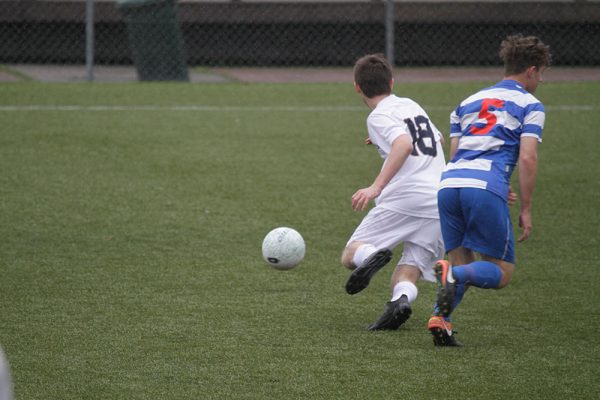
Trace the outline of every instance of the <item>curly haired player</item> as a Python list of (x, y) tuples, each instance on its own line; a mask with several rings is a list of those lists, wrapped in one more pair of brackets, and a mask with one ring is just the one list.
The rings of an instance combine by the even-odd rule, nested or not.
[[(460, 302), (467, 287), (500, 289), (509, 284), (515, 268), (514, 237), (508, 207), (511, 174), (518, 164), (520, 202), (519, 225), (523, 230), (518, 242), (525, 241), (532, 232), (532, 202), (537, 173), (537, 147), (542, 138), (545, 116), (544, 105), (533, 96), (551, 59), (549, 48), (538, 38), (533, 36), (511, 35), (501, 43), (500, 56), (504, 62), (504, 79), (495, 85), (480, 91), (467, 98), (450, 114), (450, 161), (443, 172), (438, 195), (438, 202), (443, 238), (449, 261), (439, 261), (435, 267), (439, 285), (437, 303), (428, 325), (434, 339), (434, 344), (440, 346), (458, 346), (449, 317)], [(480, 261), (475, 258), (476, 252), (481, 255)]]

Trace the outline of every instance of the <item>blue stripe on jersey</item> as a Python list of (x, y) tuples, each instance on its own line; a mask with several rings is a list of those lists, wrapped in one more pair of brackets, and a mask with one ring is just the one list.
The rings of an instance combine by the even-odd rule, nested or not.
[(455, 133), (461, 132), (460, 125), (461, 124), (451, 124), (450, 131), (451, 133)]
[(542, 136), (542, 127), (538, 125), (532, 124), (525, 124), (522, 129), (523, 133), (534, 134), (540, 137)]
[[(444, 180), (453, 179), (446, 183), (454, 185), (462, 179), (466, 180), (473, 179), (486, 182), (486, 189), (506, 199), (511, 175), (518, 160), (521, 134), (535, 135), (541, 138), (545, 116), (544, 106), (532, 95), (527, 92), (517, 81), (505, 80), (491, 87), (484, 89), (463, 101), (452, 114), (450, 136), (460, 137), (458, 150), (442, 175), (441, 187), (444, 187)], [(491, 166), (488, 170), (482, 169), (482, 165), (490, 165), (489, 163), (462, 163), (467, 160), (490, 160)], [(465, 183), (463, 187), (469, 187), (469, 183)]]
[(525, 108), (525, 113), (528, 114), (529, 112), (536, 111), (544, 112), (545, 110), (543, 104), (538, 102), (539, 103), (528, 104)]

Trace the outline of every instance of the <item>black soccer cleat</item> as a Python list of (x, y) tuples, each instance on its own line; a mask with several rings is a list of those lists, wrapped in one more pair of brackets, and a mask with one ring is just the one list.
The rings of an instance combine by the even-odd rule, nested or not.
[(372, 277), (392, 259), (392, 252), (387, 249), (382, 249), (377, 251), (365, 260), (364, 265), (356, 268), (349, 277), (345, 287), (347, 293), (353, 295), (365, 289), (369, 284)]
[(368, 330), (372, 331), (379, 330), (396, 330), (404, 323), (408, 320), (412, 313), (411, 307), (406, 296), (401, 296), (400, 298), (394, 301), (386, 302), (383, 313), (375, 323), (369, 325)]

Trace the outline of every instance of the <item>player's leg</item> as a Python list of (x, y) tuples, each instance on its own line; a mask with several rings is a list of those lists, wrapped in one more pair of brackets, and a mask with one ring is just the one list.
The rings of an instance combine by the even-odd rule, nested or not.
[[(444, 304), (444, 311), (440, 310), (440, 306), (437, 300), (434, 308), (434, 315), (445, 315), (447, 318), (453, 310), (460, 304), (468, 287), (465, 283), (455, 282), (451, 290), (452, 294), (449, 298), (440, 302)], [(448, 268), (452, 268), (452, 272), (454, 270), (453, 266), (470, 264), (470, 263), (475, 262), (475, 253), (472, 251), (461, 246), (448, 252)], [(445, 283), (443, 278), (444, 274), (444, 271), (439, 271), (440, 268), (444, 268), (444, 264), (442, 260), (435, 264), (440, 264), (437, 268), (439, 272), (438, 283), (441, 291), (445, 291)], [(445, 293), (442, 298), (449, 296), (449, 293)]]
[(475, 252), (469, 249), (460, 246), (448, 252), (448, 258), (449, 262), (453, 265), (465, 265), (476, 261)]
[(361, 241), (351, 241), (347, 246), (342, 252), (341, 261), (342, 265), (350, 270), (354, 270), (358, 267), (366, 264), (370, 258), (380, 250), (372, 244)]
[[(468, 287), (473, 286), (484, 289), (500, 289), (506, 286), (509, 282), (515, 269), (515, 265), (506, 261), (487, 256), (482, 254), (482, 260), (476, 261), (461, 265), (453, 265), (452, 261), (447, 262), (442, 260), (436, 264), (436, 269), (439, 285), (438, 297), (434, 314), (442, 315), (448, 317), (456, 308), (460, 303)], [(456, 259), (449, 254), (449, 260)]]
[[(451, 265), (465, 265), (476, 261), (475, 254), (472, 250), (467, 249), (463, 247), (458, 247), (460, 248), (455, 249), (448, 253), (448, 259)], [(460, 303), (469, 286), (462, 283), (457, 283), (456, 287), (454, 300), (452, 304), (452, 309), (455, 309)]]
[[(352, 263), (355, 267), (352, 273), (346, 283), (345, 287), (347, 293), (352, 295), (360, 292), (368, 286), (373, 276), (391, 260), (392, 256), (392, 251), (386, 248), (381, 248), (379, 249), (372, 245), (363, 245), (358, 247), (354, 254)], [(368, 257), (364, 255), (368, 253)]]
[(402, 264), (398, 264), (392, 274), (391, 283), (392, 295), (390, 300), (385, 304), (383, 312), (376, 322), (375, 322), (368, 327), (369, 330), (395, 330), (408, 320), (412, 312), (411, 304), (417, 298), (418, 290), (416, 283), (421, 276), (421, 273), (417, 266)]
[(365, 217), (357, 228), (348, 242), (341, 258), (342, 264), (353, 271), (346, 284), (346, 292), (350, 294), (355, 294), (366, 288), (369, 284), (373, 276), (391, 260), (392, 256), (391, 248), (393, 248), (400, 243), (401, 238), (397, 238), (392, 234), (393, 230), (389, 222), (396, 219), (395, 213), (388, 210), (382, 209), (375, 207)]
[(348, 269), (353, 270), (356, 268), (356, 262), (354, 259), (355, 254), (358, 248), (364, 245), (369, 245), (366, 243), (358, 241), (355, 241), (348, 244), (343, 251), (341, 257), (341, 264)]
[(467, 231), (467, 225), (468, 217), (461, 203), (461, 188), (446, 188), (438, 191), (438, 206), (440, 217), (440, 226), (446, 251), (448, 255), (449, 261), (441, 260), (435, 262), (435, 275), (438, 282), (437, 299), (434, 307), (433, 316), (439, 316), (448, 317), (452, 311), (455, 298), (461, 299), (465, 289), (464, 285), (459, 288), (457, 297), (457, 290), (452, 274), (453, 270), (452, 265), (460, 265), (467, 260), (469, 262), (474, 261), (474, 253), (462, 245)]
[(418, 291), (416, 284), (419, 279), (434, 282), (435, 278), (432, 266), (436, 260), (443, 256), (444, 249), (438, 220), (425, 218), (406, 216), (402, 224), (403, 236), (407, 238), (405, 242), (402, 256), (391, 278), (391, 299), (386, 304), (383, 313), (377, 321), (368, 328), (372, 330), (387, 329), (396, 329), (408, 319), (412, 312), (411, 305), (417, 299)]
[(461, 189), (461, 200), (467, 216), (467, 227), (463, 247), (482, 254), (482, 260), (463, 264), (454, 264), (452, 274), (456, 283), (487, 289), (498, 289), (504, 287), (510, 281), (514, 268), (514, 240), (509, 212), (507, 203), (498, 196), (485, 190), (473, 189)]
[(451, 311), (460, 301), (466, 289), (466, 285), (457, 285), (453, 282), (448, 282), (448, 277), (452, 278), (452, 263), (470, 262), (474, 260), (474, 253), (462, 246), (467, 227), (466, 220), (460, 200), (460, 188), (447, 188), (438, 191), (438, 207), (440, 215), (440, 225), (445, 247), (450, 261), (441, 260), (435, 263), (435, 274), (438, 281), (438, 291), (433, 313), (428, 322), (428, 329), (432, 335), (435, 346), (459, 346), (454, 334), (453, 325), (449, 317)]
[(497, 289), (503, 288), (507, 286), (511, 280), (515, 269), (515, 264), (509, 262), (485, 255), (481, 253), (482, 261), (490, 262), (496, 265), (500, 268), (502, 272), (502, 276), (498, 285)]
[(407, 299), (410, 304), (416, 300), (418, 293), (418, 289), (416, 286), (417, 281), (421, 278), (421, 271), (417, 266), (400, 263), (395, 269), (391, 278), (391, 301), (395, 301), (404, 295)]
[[(433, 313), (428, 322), (428, 329), (432, 335), (434, 346), (441, 346), (450, 347), (462, 346), (462, 344), (456, 340), (453, 323), (450, 318), (450, 314), (460, 303), (468, 287), (467, 285), (448, 280), (452, 277), (452, 266), (450, 261), (440, 260), (435, 264), (435, 270), (438, 286), (437, 297)], [(457, 260), (457, 254), (461, 253), (467, 258), (469, 258), (469, 251), (460, 247), (448, 253), (449, 260)], [(452, 254), (454, 251), (454, 258)]]
[[(514, 268), (514, 240), (508, 207), (507, 203), (497, 195), (484, 190), (464, 188), (459, 190), (461, 211), (465, 224), (464, 238), (462, 245), (449, 251), (450, 259), (458, 263), (471, 261), (467, 263), (452, 266), (449, 262), (441, 261), (436, 265), (436, 271), (440, 285), (437, 302), (439, 315), (447, 318), (460, 301), (461, 295), (460, 290), (462, 286), (462, 296), (466, 287), (473, 286), (486, 289), (498, 289), (504, 287), (510, 281)], [(475, 261), (470, 253), (474, 251), (481, 253), (483, 260)], [(441, 230), (444, 231), (444, 223)]]

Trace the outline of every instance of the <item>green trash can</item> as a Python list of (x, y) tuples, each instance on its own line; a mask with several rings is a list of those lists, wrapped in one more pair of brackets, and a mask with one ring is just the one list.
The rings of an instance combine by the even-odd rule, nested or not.
[(177, 17), (175, 0), (119, 0), (117, 6), (124, 17), (128, 34), (129, 44), (137, 71), (138, 79), (142, 81), (189, 81), (184, 42)]

